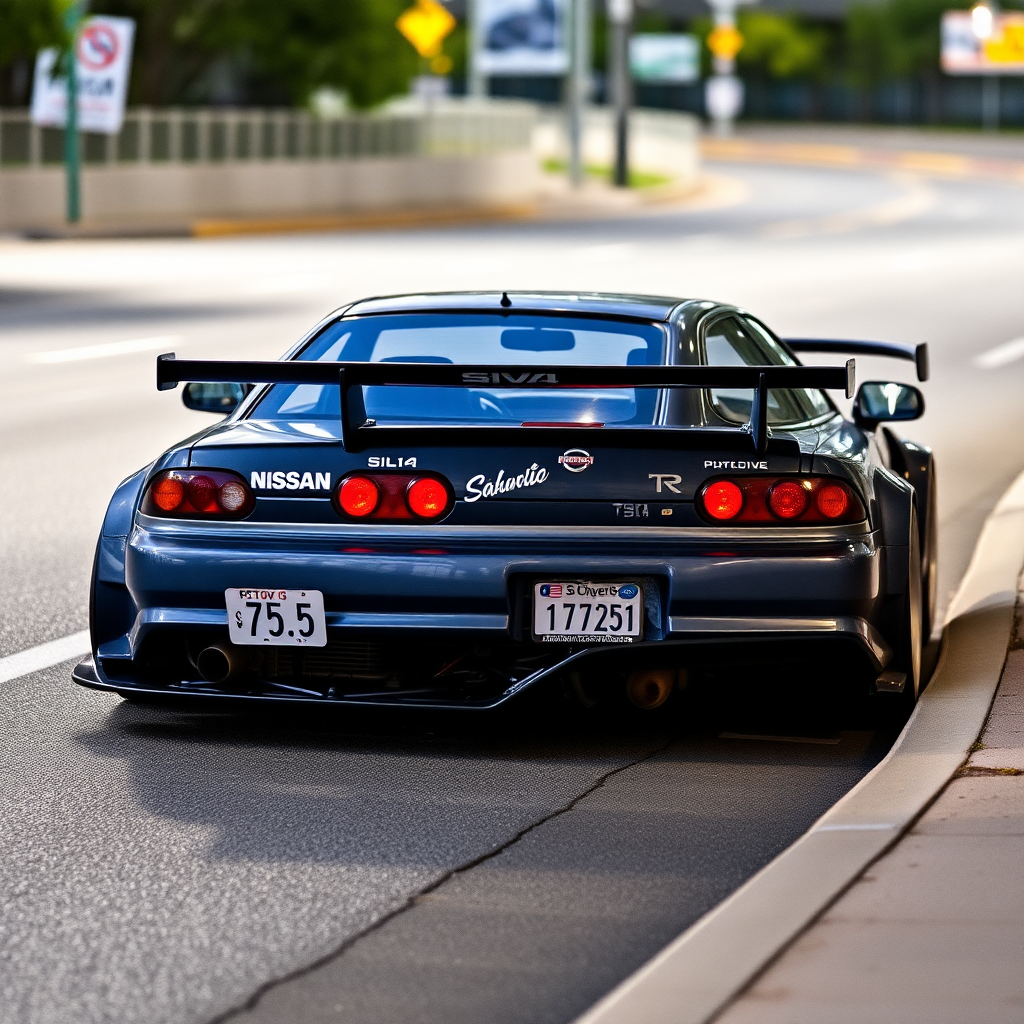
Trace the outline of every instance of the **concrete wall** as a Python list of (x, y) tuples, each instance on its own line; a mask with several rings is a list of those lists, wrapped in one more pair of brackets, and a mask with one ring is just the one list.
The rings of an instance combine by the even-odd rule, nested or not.
[[(475, 156), (395, 156), (352, 159), (255, 161), (196, 164), (152, 163), (87, 166), (82, 173), (83, 227), (180, 228), (202, 218), (273, 218), (391, 211), (523, 206), (536, 201), (540, 178), (535, 157), (528, 149)], [(61, 166), (7, 167), (0, 170), (0, 232), (63, 227), (65, 178)]]

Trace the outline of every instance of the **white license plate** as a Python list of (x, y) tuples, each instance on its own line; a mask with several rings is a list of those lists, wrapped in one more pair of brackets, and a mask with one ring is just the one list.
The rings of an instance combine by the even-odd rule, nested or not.
[(299, 646), (326, 647), (327, 640), (323, 596), (321, 592), (313, 590), (284, 590), (230, 589), (225, 591), (230, 641), (237, 645), (274, 646)]
[(644, 598), (642, 585), (634, 582), (618, 582), (566, 581), (540, 581), (534, 584), (534, 605), (533, 628), (534, 638), (542, 642), (633, 642), (643, 635)]

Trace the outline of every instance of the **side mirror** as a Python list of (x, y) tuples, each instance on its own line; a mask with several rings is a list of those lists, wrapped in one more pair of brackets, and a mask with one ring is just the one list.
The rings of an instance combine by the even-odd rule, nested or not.
[(226, 415), (231, 414), (252, 389), (252, 385), (230, 382), (194, 382), (186, 385), (183, 390), (182, 397), (183, 405), (192, 410)]
[(860, 425), (872, 430), (881, 421), (904, 421), (916, 419), (923, 415), (925, 407), (924, 398), (921, 392), (913, 386), (891, 382), (867, 381), (860, 386), (854, 401), (854, 419)]

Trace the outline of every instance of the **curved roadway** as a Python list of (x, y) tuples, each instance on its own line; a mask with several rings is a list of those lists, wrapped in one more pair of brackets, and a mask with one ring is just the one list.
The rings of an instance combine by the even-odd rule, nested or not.
[[(32, 1024), (239, 1021), (567, 1022), (790, 843), (883, 755), (892, 736), (868, 727), (712, 706), (690, 721), (650, 725), (580, 720), (538, 703), (507, 719), (236, 719), (160, 713), (71, 686), (67, 664), (0, 683), (0, 1021)], [(152, 386), (156, 351), (271, 359), (326, 310), (360, 295), (439, 288), (580, 288), (713, 296), (746, 305), (784, 334), (830, 334), (931, 342), (934, 372), (927, 417), (910, 432), (939, 451), (942, 593), (956, 585), (986, 512), (1023, 465), (1024, 353), (1020, 276), (1024, 246), (1021, 188), (992, 182), (936, 182), (864, 172), (735, 165), (714, 170), (744, 184), (745, 201), (716, 209), (666, 209), (599, 222), (535, 222), (408, 232), (204, 241), (0, 242), (0, 311), (3, 513), (0, 657), (85, 628), (88, 567), (103, 507), (116, 481), (203, 422)], [(904, 366), (859, 361), (859, 376), (906, 373)], [(722, 732), (776, 737), (730, 740)]]

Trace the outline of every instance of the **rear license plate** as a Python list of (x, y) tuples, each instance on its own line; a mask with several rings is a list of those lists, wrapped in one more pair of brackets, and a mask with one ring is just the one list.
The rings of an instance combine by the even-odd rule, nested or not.
[(274, 646), (300, 646), (323, 647), (327, 642), (323, 594), (314, 590), (276, 590), (230, 589), (225, 591), (230, 641), (237, 645)]
[(633, 642), (641, 638), (643, 630), (644, 598), (642, 585), (634, 582), (544, 581), (534, 583), (533, 635), (540, 642)]

